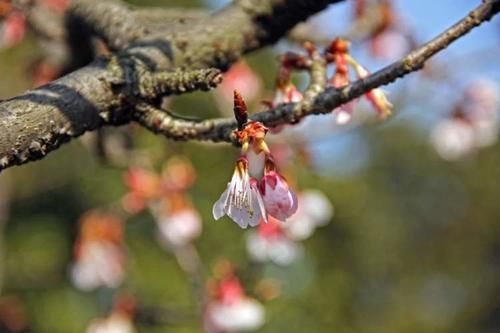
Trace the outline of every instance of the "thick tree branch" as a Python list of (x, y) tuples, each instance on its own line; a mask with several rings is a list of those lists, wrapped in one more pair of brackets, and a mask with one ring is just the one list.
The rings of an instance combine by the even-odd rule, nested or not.
[[(119, 26), (112, 27), (104, 36), (118, 48), (124, 45), (123, 41), (134, 40), (130, 46), (109, 58), (102, 58), (85, 67), (47, 85), (0, 103), (0, 170), (41, 158), (72, 138), (105, 125), (117, 125), (129, 122), (136, 105), (144, 98), (140, 79), (144, 73), (173, 72), (178, 69), (190, 71), (209, 68), (226, 69), (243, 54), (272, 43), (282, 36), (297, 23), (324, 9), (327, 5), (342, 0), (246, 0), (230, 5), (221, 11), (190, 25), (184, 30), (173, 34), (166, 31), (152, 31), (137, 39), (129, 34), (138, 23), (134, 20), (123, 20)], [(106, 29), (105, 22), (112, 23), (117, 18), (106, 16), (104, 2), (99, 0), (73, 0), (71, 14), (81, 18), (88, 24), (93, 24), (95, 30)], [(115, 9), (119, 12), (127, 9), (119, 4)], [(146, 98), (152, 101), (156, 97), (155, 92)]]
[(145, 37), (148, 33), (147, 29), (137, 21), (136, 17), (128, 7), (120, 1), (116, 0), (108, 0), (106, 1), (75, 1), (72, 10), (73, 14), (84, 19), (88, 25), (98, 36), (102, 38), (109, 47), (113, 50), (120, 50), (126, 48), (131, 42)]
[[(197, 69), (215, 68), (224, 70), (244, 53), (263, 46), (276, 40), (295, 24), (337, 0), (308, 1), (304, 0), (240, 0), (218, 13), (198, 20), (183, 30), (174, 32), (155, 31), (137, 39), (127, 39), (129, 29), (126, 23), (107, 35), (127, 43), (114, 43), (117, 48), (130, 44), (126, 49), (106, 59), (101, 59), (48, 85), (15, 98), (0, 103), (0, 169), (41, 158), (64, 142), (85, 132), (106, 125), (118, 125), (134, 120), (154, 131), (175, 139), (193, 139), (219, 141), (233, 141), (232, 132), (236, 125), (231, 119), (218, 119), (195, 121), (179, 118), (152, 106), (150, 102), (169, 94), (183, 92), (164, 82), (180, 82), (174, 78), (187, 77)], [(308, 115), (327, 113), (340, 105), (360, 96), (372, 89), (392, 82), (398, 78), (421, 68), (428, 59), (483, 22), (488, 20), (500, 11), (500, 0), (484, 0), (482, 4), (467, 16), (442, 34), (395, 63), (369, 76), (340, 89), (329, 88), (315, 97), (324, 85), (322, 68), (317, 66), (315, 71), (311, 71), (316, 85), (308, 90), (305, 103), (281, 105), (274, 109), (254, 115), (253, 119), (261, 121), (270, 127), (288, 123), (296, 123)], [(108, 19), (90, 5), (98, 0), (74, 0), (75, 6), (83, 4), (88, 10), (83, 18), (97, 27), (106, 28), (101, 24)], [(218, 82), (217, 74), (207, 77), (207, 81), (201, 80), (201, 85), (209, 88)], [(200, 88), (199, 84), (181, 80), (181, 86)], [(130, 24), (134, 26), (137, 22), (132, 20)]]
[[(484, 0), (482, 4), (472, 11), (464, 18), (432, 40), (418, 48), (398, 61), (372, 74), (366, 78), (359, 80), (340, 89), (328, 88), (316, 97), (313, 104), (308, 97), (301, 103), (293, 103), (280, 105), (274, 109), (256, 114), (250, 118), (263, 122), (266, 126), (273, 127), (284, 124), (295, 124), (308, 115), (329, 113), (337, 107), (362, 95), (373, 89), (393, 82), (399, 78), (422, 68), (427, 60), (482, 23), (489, 20), (500, 11), (500, 0)], [(232, 142), (236, 143), (232, 131), (238, 127), (234, 120), (221, 118), (202, 121), (195, 121), (169, 118), (169, 116), (161, 115), (159, 110), (150, 109), (143, 112), (138, 118), (139, 122), (156, 133), (160, 133), (170, 138), (181, 140), (193, 140), (191, 139)], [(321, 77), (321, 69), (315, 73)], [(316, 78), (320, 83), (322, 78)]]

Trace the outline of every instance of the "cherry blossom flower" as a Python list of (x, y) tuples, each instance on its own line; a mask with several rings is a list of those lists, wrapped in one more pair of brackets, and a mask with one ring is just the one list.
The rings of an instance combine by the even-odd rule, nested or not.
[[(292, 81), (291, 77), (293, 68), (304, 66), (305, 58), (300, 55), (292, 53), (288, 53), (280, 57), (280, 65), (276, 79), (274, 95), (271, 101), (263, 101), (263, 104), (270, 108), (274, 108), (281, 104), (294, 103), (300, 103), (303, 99), (303, 94), (298, 89)], [(270, 129), (271, 133), (276, 134), (281, 132), (287, 125), (279, 125)]]
[(186, 191), (195, 183), (196, 179), (196, 172), (191, 163), (185, 158), (178, 156), (173, 156), (166, 162), (162, 172), (161, 179), (161, 184), (162, 192), (167, 194), (173, 192), (182, 192)]
[[(329, 85), (335, 88), (341, 89), (350, 83), (349, 72), (349, 67), (353, 68), (358, 78), (363, 79), (369, 75), (369, 72), (354, 59), (349, 53), (349, 42), (340, 38), (336, 38), (325, 51), (325, 57), (327, 61), (335, 63), (335, 73), (329, 81)], [(381, 89), (375, 88), (364, 94), (365, 98), (370, 102), (381, 118), (385, 118), (391, 114), (392, 105), (387, 99), (385, 95)], [(333, 110), (338, 124), (344, 124), (350, 121), (354, 108), (355, 100), (340, 106)]]
[(461, 158), (470, 153), (474, 148), (475, 144), (474, 133), (474, 129), (470, 123), (462, 119), (455, 118), (442, 121), (437, 126), (433, 128), (430, 137), (431, 143), (442, 158), (448, 160), (456, 160)]
[(298, 194), (298, 199), (299, 203), (297, 213), (290, 218), (283, 226), (286, 233), (291, 239), (299, 241), (309, 238), (317, 227), (325, 225), (332, 219), (334, 210), (332, 205), (323, 193), (317, 190), (306, 190)]
[(430, 136), (430, 142), (437, 152), (443, 159), (450, 160), (457, 160), (469, 155), (476, 150), (482, 148), (489, 146), (497, 142), (500, 130), (498, 122), (498, 102), (496, 96), (498, 89), (495, 84), (488, 81), (479, 80), (473, 82), (466, 88), (463, 99), (458, 102), (452, 115), (439, 122), (432, 130)]
[(226, 333), (248, 331), (256, 330), (262, 326), (264, 322), (264, 310), (261, 304), (256, 300), (245, 295), (243, 288), (238, 278), (232, 274), (221, 279), (214, 288), (212, 299), (208, 303), (205, 310), (205, 328), (208, 333)]
[(133, 324), (130, 319), (125, 316), (121, 314), (117, 313), (118, 314), (111, 314), (109, 317), (92, 321), (86, 331), (86, 333), (132, 333), (136, 332), (134, 328)]
[(262, 195), (267, 213), (280, 221), (285, 221), (297, 211), (298, 203), (296, 195), (289, 187), (284, 177), (283, 177), (277, 172), (276, 167), (272, 159), (267, 158), (264, 175), (259, 184), (260, 191)]
[(163, 170), (161, 178), (162, 199), (159, 205), (150, 207), (156, 219), (159, 232), (159, 238), (160, 242), (168, 247), (178, 247), (183, 246), (193, 241), (200, 236), (202, 228), (202, 221), (200, 216), (191, 202), (187, 190), (194, 184), (196, 177), (195, 169), (187, 159), (178, 156), (174, 156), (167, 161)]
[(297, 205), (295, 194), (290, 189), (286, 181), (278, 172), (274, 164), (270, 150), (265, 141), (267, 129), (263, 124), (248, 119), (246, 106), (240, 94), (235, 90), (234, 95), (234, 113), (238, 123), (238, 128), (234, 134), (242, 146), (241, 155), (237, 162), (232, 178), (226, 189), (213, 207), (213, 217), (217, 220), (226, 214), (242, 228), (258, 225), (261, 219), (266, 223), (268, 214), (284, 221), (296, 211)]
[(200, 236), (202, 228), (201, 218), (198, 212), (190, 206), (186, 206), (161, 215), (157, 219), (160, 242), (168, 246), (182, 246), (191, 242)]
[[(380, 117), (384, 118), (388, 117), (391, 113), (392, 105), (388, 100), (384, 92), (380, 88), (376, 88), (369, 91), (365, 94), (366, 99), (370, 102), (378, 113), (379, 113)], [(367, 77), (369, 73), (365, 68), (358, 63), (350, 56), (348, 58), (351, 64), (354, 68), (359, 79), (363, 79)]]
[(278, 88), (275, 95), (273, 99), (273, 105), (276, 106), (280, 104), (289, 103), (296, 103), (302, 101), (303, 97), (302, 93), (299, 91), (295, 85), (290, 83), (291, 84), (288, 84), (283, 87)]
[(256, 180), (248, 175), (248, 161), (245, 157), (241, 157), (236, 163), (236, 167), (230, 182), (218, 201), (213, 205), (213, 215), (216, 220), (220, 219), (222, 216), (227, 215), (242, 228), (247, 228), (249, 225), (253, 227), (259, 224), (261, 218), (267, 220), (267, 215), (262, 197), (259, 191)]
[[(347, 52), (347, 44), (343, 45), (343, 40), (337, 39), (330, 47), (329, 53), (331, 52), (335, 65), (335, 73), (329, 81), (330, 85), (335, 88), (341, 88), (349, 84), (349, 71), (348, 64), (345, 52)], [(336, 116), (336, 122), (341, 125), (349, 122), (352, 117), (352, 114), (354, 110), (355, 101), (351, 101), (338, 107), (333, 111)], [(341, 51), (345, 49), (345, 51)]]
[(125, 174), (124, 179), (125, 183), (129, 190), (122, 200), (122, 205), (126, 211), (133, 214), (141, 211), (148, 206), (149, 201), (159, 199), (161, 192), (161, 180), (159, 176), (152, 172), (141, 168), (132, 168)]
[(179, 156), (173, 156), (166, 163), (160, 175), (145, 169), (137, 168), (130, 169), (125, 176), (125, 182), (130, 192), (121, 200), (125, 210), (130, 213), (137, 213), (146, 208), (151, 212), (157, 222), (158, 230), (158, 239), (161, 244), (168, 248), (186, 245), (200, 236), (202, 227), (201, 217), (191, 203), (187, 191), (194, 184), (196, 177), (196, 172), (188, 160)]
[(123, 244), (122, 225), (121, 220), (114, 216), (97, 212), (89, 212), (82, 217), (80, 222), (81, 226), (80, 234), (75, 245), (75, 262), (71, 268), (71, 276), (74, 283), (78, 288), (86, 291), (95, 289), (101, 287), (115, 288), (119, 286), (123, 280), (125, 275), (125, 252)]
[(302, 249), (300, 245), (289, 238), (285, 232), (284, 227), (285, 223), (280, 222), (272, 218), (269, 218), (269, 222), (259, 224), (258, 231), (249, 234), (246, 244), (248, 253), (253, 260), (260, 262), (270, 261), (279, 265), (289, 265), (301, 255)]

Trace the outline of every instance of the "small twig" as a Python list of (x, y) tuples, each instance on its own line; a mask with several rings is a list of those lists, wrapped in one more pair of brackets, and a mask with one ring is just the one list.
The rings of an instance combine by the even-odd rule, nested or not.
[(148, 104), (143, 103), (138, 105), (133, 115), (133, 119), (153, 132), (175, 140), (188, 140), (193, 139), (217, 141), (221, 141), (220, 138), (225, 137), (229, 137), (230, 133), (237, 124), (231, 119), (214, 119), (198, 121), (175, 117), (173, 114), (164, 111)]
[(326, 87), (327, 81), (327, 64), (323, 56), (316, 50), (314, 46), (306, 44), (309, 48), (311, 63), (308, 69), (310, 74), (311, 79), (309, 85), (305, 91), (303, 95), (303, 100), (295, 105), (293, 112), (294, 116), (295, 115), (299, 118), (313, 106), (317, 97), (323, 92)]
[(150, 96), (162, 96), (176, 94), (181, 94), (198, 90), (205, 91), (215, 88), (218, 84), (222, 82), (222, 75), (221, 71), (215, 68), (193, 70), (191, 71), (178, 69), (172, 72), (162, 71), (164, 72), (147, 72), (142, 75), (140, 79), (141, 96), (146, 98)]
[[(444, 49), (482, 23), (489, 20), (500, 11), (500, 0), (484, 0), (482, 4), (472, 11), (464, 18), (432, 40), (418, 48), (403, 58), (363, 79), (354, 82), (340, 89), (328, 88), (321, 93), (309, 107), (302, 107), (293, 103), (280, 105), (274, 109), (256, 114), (250, 118), (261, 122), (269, 127), (273, 127), (284, 124), (292, 124), (297, 122), (308, 115), (329, 113), (337, 107), (363, 95), (374, 88), (389, 84), (406, 75), (422, 68), (428, 59)], [(158, 112), (150, 111), (149, 120), (156, 119), (156, 121), (140, 122), (157, 133), (162, 133), (168, 137), (172, 137), (171, 125), (175, 122), (177, 128), (181, 129), (182, 135), (174, 135), (175, 139), (182, 140), (188, 140), (192, 139), (231, 142), (235, 143), (232, 132), (237, 126), (236, 122), (228, 118), (211, 119), (198, 122), (187, 122), (180, 120), (175, 121), (169, 118), (164, 124), (162, 119), (158, 119)], [(158, 128), (153, 124), (159, 124)]]

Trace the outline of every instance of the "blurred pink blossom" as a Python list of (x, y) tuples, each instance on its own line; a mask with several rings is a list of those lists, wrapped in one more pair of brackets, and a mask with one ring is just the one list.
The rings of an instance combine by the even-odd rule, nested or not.
[(289, 265), (301, 255), (302, 251), (302, 246), (289, 238), (283, 229), (285, 224), (272, 218), (270, 218), (268, 223), (261, 223), (258, 228), (257, 232), (253, 232), (248, 235), (246, 245), (250, 257), (257, 262), (263, 262), (270, 261), (279, 265)]
[(26, 17), (22, 12), (14, 10), (7, 16), (1, 26), (0, 31), (0, 45), (6, 47), (11, 47), (17, 44), (23, 40), (26, 32)]
[(212, 298), (208, 303), (205, 310), (205, 328), (208, 333), (232, 333), (256, 330), (264, 324), (264, 310), (262, 305), (256, 300), (245, 295), (243, 288), (238, 278), (233, 275), (225, 277), (219, 281), (215, 287)]
[(71, 268), (71, 275), (73, 282), (77, 288), (87, 291), (102, 287), (115, 288), (119, 286), (123, 280), (125, 275), (125, 266), (126, 258), (123, 240), (122, 221), (114, 216), (93, 211), (85, 214), (81, 219), (80, 224), (80, 233), (75, 246), (75, 261)]

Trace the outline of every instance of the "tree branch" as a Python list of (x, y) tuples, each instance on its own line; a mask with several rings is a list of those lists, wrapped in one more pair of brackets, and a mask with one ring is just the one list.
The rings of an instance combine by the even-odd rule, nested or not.
[[(489, 20), (500, 11), (500, 0), (484, 0), (482, 4), (472, 11), (464, 18), (432, 40), (423, 45), (401, 59), (363, 79), (354, 82), (340, 89), (328, 88), (316, 97), (313, 104), (307, 97), (303, 103), (293, 103), (280, 105), (274, 109), (253, 115), (251, 119), (262, 122), (269, 127), (273, 127), (284, 124), (295, 124), (308, 115), (329, 113), (337, 107), (363, 95), (374, 88), (389, 84), (406, 75), (422, 68), (427, 60), (444, 49), (482, 23)], [(197, 121), (167, 118), (168, 116), (160, 115), (160, 110), (150, 109), (136, 118), (141, 124), (154, 132), (179, 140), (210, 140), (216, 142), (220, 141), (237, 143), (232, 131), (238, 127), (235, 120), (223, 118)], [(321, 71), (319, 71), (320, 78), (315, 78), (321, 82)]]
[[(134, 108), (142, 99), (140, 78), (145, 73), (214, 68), (225, 70), (243, 54), (274, 42), (282, 36), (297, 23), (322, 10), (329, 4), (342, 0), (246, 0), (230, 5), (217, 13), (194, 23), (181, 32), (174, 34), (162, 31), (152, 31), (132, 42), (127, 48), (108, 58), (102, 58), (47, 85), (0, 103), (0, 170), (41, 158), (64, 143), (84, 133), (106, 125), (119, 125), (131, 121)], [(104, 13), (106, 6), (99, 0), (73, 0), (70, 14), (78, 16), (88, 24), (94, 24), (94, 29), (107, 29), (103, 22), (115, 22), (116, 18), (111, 17)], [(124, 20), (119, 27), (112, 27), (105, 36), (117, 47), (122, 47), (136, 24), (135, 20)], [(158, 92), (152, 92), (148, 99), (154, 99)], [(125, 7), (118, 5), (117, 11), (123, 11)]]
[[(134, 120), (155, 132), (180, 140), (192, 139), (233, 142), (232, 132), (236, 125), (232, 119), (216, 119), (196, 121), (179, 118), (155, 107), (149, 103), (165, 95), (182, 92), (164, 82), (180, 82), (174, 78), (185, 78), (196, 69), (214, 68), (224, 70), (244, 53), (274, 42), (295, 24), (338, 0), (307, 1), (303, 0), (240, 0), (216, 14), (197, 20), (180, 32), (155, 31), (133, 41), (127, 48), (108, 58), (99, 59), (83, 68), (45, 86), (9, 100), (0, 103), (0, 170), (18, 164), (41, 158), (67, 141), (88, 131), (107, 125), (120, 125)], [(391, 82), (421, 68), (427, 60), (450, 44), (499, 12), (500, 0), (486, 0), (466, 17), (434, 39), (393, 64), (365, 78), (340, 89), (328, 88), (318, 95), (324, 84), (322, 68), (316, 65), (313, 77), (316, 84), (305, 93), (309, 96), (303, 103), (281, 105), (271, 110), (254, 115), (252, 119), (260, 121), (271, 127), (287, 123), (296, 123), (308, 115), (328, 113), (340, 105), (360, 96), (372, 89)], [(99, 0), (73, 0), (76, 7), (83, 3), (89, 11), (84, 18), (105, 29), (99, 17), (106, 21), (105, 16), (93, 10), (91, 5)], [(200, 89), (200, 84), (208, 88), (218, 83), (216, 75), (207, 75), (207, 80), (195, 83), (183, 81), (182, 85)], [(128, 35), (127, 20), (120, 29), (113, 30), (117, 40), (126, 41)], [(116, 43), (117, 48), (127, 44)]]

